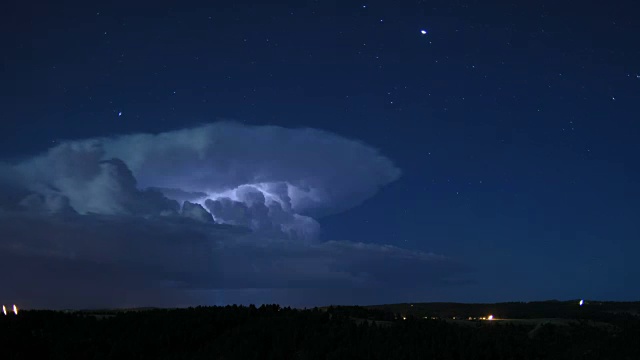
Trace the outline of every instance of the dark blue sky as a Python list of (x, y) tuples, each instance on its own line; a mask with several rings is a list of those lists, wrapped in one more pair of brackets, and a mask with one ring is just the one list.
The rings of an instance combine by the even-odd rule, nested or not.
[(402, 170), (402, 176), (356, 208), (320, 219), (322, 241), (345, 240), (390, 245), (449, 256), (469, 267), (475, 286), (450, 289), (427, 300), (485, 301), (588, 297), (614, 299), (638, 299), (640, 290), (631, 286), (640, 274), (637, 258), (640, 251), (640, 174), (637, 158), (640, 153), (640, 61), (638, 5), (631, 1), (616, 1), (596, 6), (589, 2), (571, 6), (552, 1), (518, 1), (487, 4), (477, 1), (309, 1), (109, 2), (14, 2), (0, 14), (1, 63), (0, 72), (0, 158), (10, 162), (42, 152), (64, 140), (145, 132), (157, 133), (196, 126), (223, 118), (253, 125), (317, 128), (363, 142), (379, 150)]

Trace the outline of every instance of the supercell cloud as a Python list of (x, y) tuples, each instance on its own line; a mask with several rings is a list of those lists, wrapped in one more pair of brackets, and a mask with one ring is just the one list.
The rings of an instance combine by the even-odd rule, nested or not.
[(199, 203), (211, 213), (217, 222), (243, 226), (262, 231), (281, 232), (288, 236), (302, 238), (314, 238), (318, 230), (317, 222), (310, 217), (343, 211), (357, 205), (400, 176), (400, 170), (387, 158), (365, 144), (316, 129), (290, 129), (272, 126), (251, 127), (229, 122), (221, 122), (199, 127), (157, 134), (139, 134), (108, 138), (100, 138), (63, 143), (41, 156), (19, 165), (19, 172), (34, 192), (67, 196), (72, 208), (79, 213), (155, 215), (175, 210), (175, 203), (167, 202), (158, 193), (181, 204), (186, 201)]
[(408, 286), (405, 280), (417, 274), (430, 285), (442, 284), (459, 270), (447, 258), (393, 247), (352, 242), (317, 242), (319, 216), (343, 211), (358, 205), (401, 175), (391, 160), (365, 144), (316, 129), (290, 129), (272, 126), (255, 127), (226, 122), (220, 122), (199, 127), (157, 134), (139, 134), (64, 142), (43, 154), (15, 164), (0, 165), (0, 271), (21, 274), (12, 278), (3, 292), (5, 297), (16, 297), (33, 306), (111, 306), (164, 304), (159, 299), (179, 304), (191, 290), (208, 290), (274, 288), (327, 288), (374, 287), (395, 285)]

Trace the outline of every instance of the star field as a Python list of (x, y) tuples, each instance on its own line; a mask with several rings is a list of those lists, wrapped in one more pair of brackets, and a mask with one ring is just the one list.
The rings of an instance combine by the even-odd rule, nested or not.
[(391, 159), (403, 175), (355, 208), (319, 219), (321, 241), (343, 240), (392, 245), (422, 252), (442, 254), (464, 265), (470, 275), (445, 289), (406, 292), (426, 300), (491, 301), (579, 298), (637, 299), (640, 292), (628, 286), (640, 273), (635, 257), (640, 249), (638, 153), (640, 86), (640, 27), (635, 17), (639, 5), (629, 1), (575, 6), (548, 1), (488, 4), (477, 1), (429, 2), (425, 1), (363, 2), (284, 1), (276, 4), (256, 1), (210, 2), (112, 2), (99, 4), (73, 1), (63, 3), (14, 3), (0, 17), (2, 38), (0, 155), (6, 162), (41, 153), (61, 141), (136, 133), (157, 133), (199, 126), (217, 120), (233, 120), (248, 126), (275, 125), (290, 128), (317, 128), (369, 144)]

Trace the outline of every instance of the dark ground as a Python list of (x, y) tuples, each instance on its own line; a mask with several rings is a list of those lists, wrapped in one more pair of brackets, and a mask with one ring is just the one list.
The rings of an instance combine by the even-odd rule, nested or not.
[[(581, 308), (574, 302), (549, 302), (529, 303), (473, 304), (436, 303), (418, 304), (399, 304), (364, 307), (331, 307), (300, 310), (273, 305), (257, 307), (252, 306), (202, 307), (183, 309), (148, 309), (69, 311), (65, 312), (32, 310), (0, 317), (0, 359), (548, 359), (640, 359), (640, 348), (636, 345), (640, 336), (640, 319), (637, 315), (638, 303), (589, 302)], [(490, 315), (500, 319), (495, 321), (467, 320)]]

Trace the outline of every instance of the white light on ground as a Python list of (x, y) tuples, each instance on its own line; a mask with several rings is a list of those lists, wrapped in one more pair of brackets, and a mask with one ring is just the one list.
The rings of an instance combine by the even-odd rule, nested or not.
[(489, 315), (487, 319), (489, 320), (493, 320), (493, 315)]
[(583, 306), (584, 302), (584, 300), (580, 300), (579, 305), (579, 306)]
[(4, 316), (5, 315), (7, 315), (6, 307), (3, 305), (2, 308)]
[(14, 303), (13, 307), (13, 311), (15, 315), (18, 315), (18, 309), (16, 305)]

